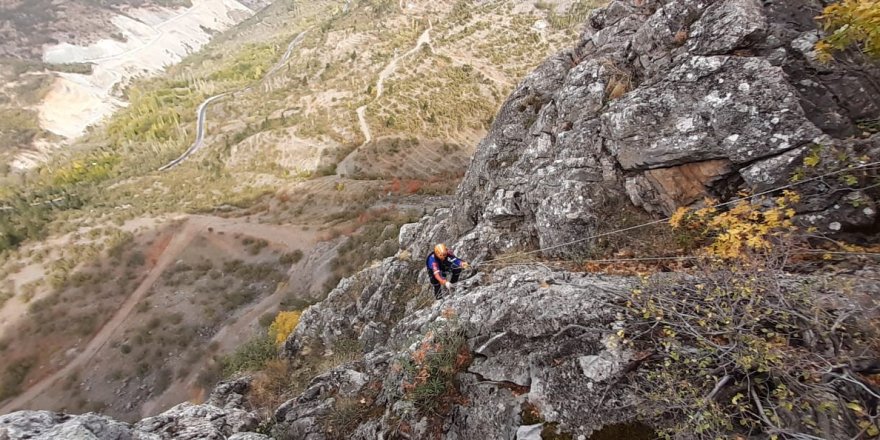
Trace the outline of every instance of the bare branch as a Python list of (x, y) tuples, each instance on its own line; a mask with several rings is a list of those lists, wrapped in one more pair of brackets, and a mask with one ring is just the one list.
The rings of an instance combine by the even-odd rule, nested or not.
[(732, 376), (726, 374), (722, 379), (718, 381), (714, 388), (712, 390), (706, 397), (707, 400), (713, 400), (719, 391), (731, 380), (732, 380)]

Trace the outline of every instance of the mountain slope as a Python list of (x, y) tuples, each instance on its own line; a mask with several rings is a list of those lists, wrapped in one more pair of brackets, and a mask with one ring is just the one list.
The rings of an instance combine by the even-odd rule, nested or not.
[(232, 0), (187, 0), (154, 2), (96, 2), (82, 1), (48, 2), (40, 1), (26, 2), (10, 1), (0, 5), (3, 42), (0, 46), (0, 73), (7, 84), (3, 89), (0, 110), (4, 115), (16, 115), (16, 122), (0, 125), (4, 147), (0, 152), (5, 175), (8, 167), (21, 171), (36, 167), (51, 157), (53, 151), (82, 134), (86, 128), (97, 123), (125, 104), (120, 92), (136, 77), (154, 75), (207, 43), (213, 36), (250, 16), (266, 4), (260, 0), (249, 5)]
[[(833, 99), (820, 112), (813, 106), (821, 96), (847, 96), (840, 83), (869, 91), (877, 82), (876, 67), (869, 64), (856, 76), (845, 64), (818, 65), (806, 41), (817, 37), (812, 5), (784, 2), (670, 0), (650, 2), (616, 1), (592, 14), (576, 47), (549, 58), (512, 90), (477, 149), (451, 209), (441, 209), (400, 229), (399, 252), (342, 280), (323, 301), (306, 309), (275, 362), (254, 376), (222, 384), (205, 406), (183, 404), (155, 418), (118, 428), (130, 434), (174, 439), (177, 432), (258, 438), (255, 412), (239, 424), (242, 408), (273, 411), (266, 420), (276, 438), (639, 438), (655, 438), (655, 430), (681, 438), (724, 435), (848, 439), (870, 428), (877, 358), (877, 266), (868, 254), (876, 242), (876, 183), (880, 150), (877, 134), (863, 128), (861, 117), (877, 118), (879, 109), (850, 108), (844, 99)], [(750, 221), (763, 221), (782, 202), (786, 218), (822, 242), (857, 241), (864, 247), (809, 248), (826, 256), (793, 258), (805, 250), (781, 240), (746, 259), (693, 267), (659, 266), (651, 277), (583, 274), (594, 252), (609, 252), (603, 236), (622, 236), (616, 246), (659, 251), (634, 257), (687, 257), (673, 248), (715, 237), (672, 235), (661, 217), (686, 204), (722, 211), (726, 204), (701, 201), (706, 195), (730, 202)], [(447, 242), (478, 268), (441, 300), (431, 298), (422, 258), (438, 240)], [(72, 417), (21, 411), (0, 418), (14, 438), (101, 425), (91, 435), (107, 439), (114, 422), (96, 415)], [(735, 198), (738, 191), (781, 193), (785, 188), (801, 194), (752, 203)], [(226, 417), (235, 422), (220, 425), (208, 422)], [(788, 238), (779, 224), (775, 237)]]
[[(34, 172), (10, 177), (0, 189), (0, 269), (4, 274), (0, 292), (0, 369), (11, 372), (0, 386), (5, 411), (25, 407), (79, 412), (97, 409), (127, 422), (158, 413), (179, 402), (200, 396), (218, 379), (240, 343), (263, 332), (277, 309), (300, 309), (324, 297), (340, 279), (394, 252), (397, 225), (414, 220), (422, 212), (446, 205), (469, 160), (472, 142), (490, 124), (492, 112), (519, 76), (545, 56), (576, 39), (573, 30), (590, 5), (584, 1), (531, 4), (448, 2), (415, 3), (326, 1), (302, 3), (276, 2), (153, 79), (136, 80), (124, 93), (130, 104)], [(508, 60), (474, 41), (486, 38), (516, 56)], [(526, 39), (497, 38), (502, 31), (523, 32)], [(429, 84), (423, 97), (414, 92), (419, 83)], [(361, 122), (375, 137), (366, 143)], [(185, 341), (169, 342), (173, 334), (186, 335)], [(474, 105), (467, 112), (456, 100)]]

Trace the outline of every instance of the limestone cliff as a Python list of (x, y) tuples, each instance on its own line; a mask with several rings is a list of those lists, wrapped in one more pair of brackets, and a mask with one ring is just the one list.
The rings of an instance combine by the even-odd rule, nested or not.
[[(438, 212), (401, 229), (399, 253), (340, 282), (326, 300), (308, 309), (280, 352), (295, 365), (355, 342), (363, 355), (312, 379), (305, 391), (276, 409), (272, 434), (279, 438), (306, 439), (355, 438), (534, 439), (558, 430), (583, 440), (604, 426), (637, 420), (640, 397), (633, 388), (613, 386), (643, 359), (611, 342), (623, 322), (615, 301), (631, 292), (638, 279), (568, 272), (535, 265), (482, 271), (458, 284), (455, 293), (437, 302), (428, 301), (422, 259), (435, 241), (447, 241), (468, 260), (484, 260), (509, 250), (546, 249), (544, 257), (575, 257), (590, 247), (590, 240), (568, 245), (600, 230), (613, 202), (631, 204), (659, 217), (709, 196), (726, 200), (741, 189), (761, 191), (790, 183), (793, 174), (804, 171), (797, 221), (833, 234), (876, 232), (876, 190), (855, 191), (838, 179), (809, 179), (816, 175), (880, 156), (880, 136), (864, 128), (864, 122), (880, 117), (880, 71), (851, 55), (831, 66), (817, 63), (811, 47), (820, 35), (813, 18), (822, 5), (818, 2), (735, 0), (618, 0), (592, 14), (577, 47), (546, 60), (518, 86), (501, 109), (487, 137), (480, 144), (451, 209)], [(255, 429), (255, 425), (236, 421), (246, 413), (235, 403), (183, 406), (129, 428), (92, 415), (74, 417), (24, 412), (0, 417), (0, 432), (14, 439), (67, 429), (88, 429), (93, 438), (180, 438), (197, 420), (212, 419), (206, 439)], [(418, 363), (421, 350), (457, 340), (448, 355), (456, 386), (432, 403), (412, 396), (412, 358)], [(808, 154), (822, 158), (814, 169), (799, 170)], [(842, 432), (831, 422), (825, 431), (832, 439)], [(810, 281), (794, 277), (788, 282), (796, 287)]]

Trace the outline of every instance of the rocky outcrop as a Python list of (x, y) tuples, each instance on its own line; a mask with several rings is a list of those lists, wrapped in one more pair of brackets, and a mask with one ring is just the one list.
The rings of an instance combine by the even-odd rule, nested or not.
[[(822, 4), (784, 1), (724, 0), (705, 2), (689, 0), (655, 1), (616, 1), (593, 14), (577, 48), (549, 59), (523, 81), (502, 108), (489, 135), (481, 143), (461, 187), (451, 227), (469, 243), (480, 243), (490, 254), (512, 247), (553, 247), (595, 233), (601, 221), (601, 207), (610, 198), (626, 199), (649, 212), (668, 214), (677, 207), (710, 196), (725, 199), (738, 189), (762, 190), (786, 184), (814, 146), (850, 157), (880, 157), (880, 137), (863, 134), (858, 123), (880, 117), (880, 68), (860, 63), (858, 70), (846, 66), (854, 56), (842, 63), (819, 65), (811, 48), (818, 35), (814, 18)], [(804, 187), (811, 199), (798, 207), (802, 221), (836, 233), (831, 224), (848, 224), (847, 213), (835, 207), (852, 192), (841, 185), (827, 184)], [(826, 172), (845, 165), (828, 157), (821, 166)], [(547, 253), (565, 255), (579, 250), (562, 247)], [(877, 193), (863, 195), (867, 205), (872, 205)], [(876, 223), (874, 217), (857, 222), (861, 225)]]
[[(622, 325), (618, 300), (632, 291), (637, 279), (579, 274), (533, 265), (481, 272), (460, 282), (452, 294), (436, 302), (425, 284), (424, 257), (434, 242), (447, 241), (467, 260), (479, 260), (512, 250), (541, 250), (544, 256), (572, 257), (584, 252), (608, 215), (603, 207), (629, 203), (659, 217), (708, 197), (726, 199), (741, 190), (764, 191), (795, 182), (803, 196), (797, 207), (797, 220), (833, 234), (876, 232), (877, 189), (853, 189), (874, 176), (862, 173), (823, 179), (814, 177), (880, 158), (880, 136), (860, 128), (861, 121), (880, 117), (878, 68), (818, 64), (811, 48), (819, 35), (813, 17), (822, 5), (815, 1), (767, 0), (616, 0), (592, 14), (577, 47), (546, 60), (513, 91), (477, 150), (451, 210), (442, 210), (400, 230), (400, 252), (341, 281), (325, 300), (305, 310), (294, 333), (284, 343), (280, 354), (294, 362), (331, 356), (344, 347), (358, 346), (361, 355), (313, 378), (303, 392), (275, 409), (273, 433), (280, 437), (312, 440), (396, 438), (539, 439), (543, 430), (559, 430), (584, 440), (602, 426), (634, 419), (641, 397), (616, 382), (650, 354), (633, 353), (613, 342)], [(205, 405), (183, 405), (130, 427), (94, 415), (72, 416), (27, 411), (0, 418), (0, 432), (13, 439), (67, 429), (88, 430), (96, 438), (219, 438), (253, 431), (258, 420), (241, 408), (244, 384), (226, 384)], [(421, 411), (407, 394), (419, 376), (420, 349), (439, 346), (439, 334), (452, 334), (462, 350), (447, 354), (456, 389), (446, 389), (438, 411)], [(860, 61), (848, 53), (847, 65)]]
[(23, 439), (43, 439), (124, 440), (134, 438), (129, 425), (93, 413), (75, 416), (45, 411), (21, 411), (0, 417), (0, 438), (12, 440)]
[(7, 440), (32, 439), (37, 440), (137, 440), (198, 439), (263, 440), (269, 437), (251, 431), (258, 427), (260, 420), (255, 414), (244, 410), (241, 405), (249, 384), (248, 379), (219, 384), (206, 403), (199, 405), (182, 403), (159, 415), (142, 420), (133, 426), (96, 414), (70, 415), (46, 411), (22, 411), (0, 416), (0, 439)]
[[(631, 289), (634, 279), (565, 273), (538, 268), (533, 270), (505, 269), (493, 274), (481, 274), (460, 283), (454, 296), (426, 307), (424, 295), (415, 294), (402, 317), (382, 340), (366, 351), (363, 361), (346, 364), (317, 377), (300, 396), (282, 405), (275, 414), (277, 436), (313, 439), (335, 438), (328, 431), (328, 421), (338, 409), (340, 400), (367, 401), (381, 407), (372, 420), (363, 420), (347, 438), (391, 438), (405, 424), (412, 438), (431, 438), (429, 420), (415, 411), (412, 403), (400, 399), (406, 381), (400, 368), (415, 341), (432, 331), (454, 326), (475, 359), (458, 377), (462, 403), (451, 410), (446, 438), (466, 439), (485, 438), (512, 438), (523, 423), (522, 405), (533, 405), (548, 422), (556, 422), (567, 432), (587, 435), (604, 424), (626, 419), (625, 413), (613, 409), (633, 399), (619, 392), (605, 395), (604, 406), (597, 408), (608, 384), (629, 363), (631, 354), (608, 343), (606, 336), (615, 332), (615, 309), (604, 304)], [(300, 356), (295, 347), (310, 346), (316, 337), (324, 341), (335, 338), (320, 331), (310, 318), (335, 313), (354, 322), (366, 321), (368, 314), (355, 308), (339, 308), (352, 285), (344, 282), (330, 294), (328, 301), (307, 310), (295, 334), (288, 340), (287, 356)], [(396, 288), (393, 273), (373, 283), (371, 292), (391, 301)], [(391, 259), (381, 266), (395, 273), (408, 262)], [(363, 272), (349, 282), (357, 283)], [(382, 384), (380, 391), (369, 384)], [(412, 248), (423, 246), (419, 241)]]
[[(333, 423), (342, 402), (363, 400), (373, 407), (351, 428), (347, 438), (512, 438), (538, 438), (548, 424), (583, 440), (601, 426), (631, 420), (640, 398), (612, 385), (639, 360), (608, 341), (619, 324), (611, 302), (630, 291), (635, 279), (590, 276), (528, 266), (481, 274), (462, 282), (452, 296), (435, 303), (425, 287), (421, 258), (435, 241), (453, 242), (465, 258), (478, 260), (508, 251), (542, 249), (543, 256), (572, 256), (583, 253), (607, 216), (604, 207), (618, 203), (632, 204), (659, 217), (708, 197), (726, 200), (742, 190), (759, 192), (796, 182), (803, 197), (797, 207), (797, 220), (832, 234), (876, 230), (876, 190), (858, 191), (838, 178), (814, 179), (818, 175), (880, 159), (880, 136), (859, 129), (861, 121), (880, 117), (880, 71), (864, 64), (859, 70), (817, 63), (811, 48), (819, 33), (813, 20), (819, 2), (732, 0), (615, 1), (592, 14), (577, 47), (546, 60), (513, 91), (477, 150), (452, 208), (400, 229), (400, 253), (341, 282), (325, 301), (307, 310), (282, 351), (288, 358), (329, 354), (340, 340), (357, 340), (365, 353), (362, 362), (348, 363), (316, 378), (302, 395), (284, 404), (276, 414), (278, 435), (315, 439), (338, 438)], [(450, 404), (441, 423), (419, 414), (405, 395), (402, 365), (434, 331), (453, 327), (462, 333), (473, 361), (456, 376), (460, 402)], [(526, 416), (531, 409), (542, 415), (539, 421)]]

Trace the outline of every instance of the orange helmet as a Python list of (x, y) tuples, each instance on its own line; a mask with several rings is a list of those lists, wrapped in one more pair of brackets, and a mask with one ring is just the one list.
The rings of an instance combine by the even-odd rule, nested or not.
[(434, 255), (442, 260), (446, 258), (448, 254), (448, 250), (445, 244), (441, 243), (438, 244), (434, 246)]

